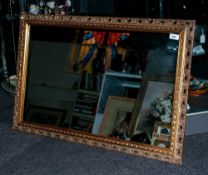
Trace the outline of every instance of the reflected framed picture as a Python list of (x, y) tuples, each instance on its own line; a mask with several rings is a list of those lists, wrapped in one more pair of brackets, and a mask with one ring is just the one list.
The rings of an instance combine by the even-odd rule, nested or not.
[(130, 124), (131, 129), (130, 133), (133, 135), (139, 132), (146, 132), (151, 138), (153, 131), (155, 121), (160, 121), (166, 123), (170, 123), (172, 119), (172, 99), (174, 88), (174, 77), (172, 76), (163, 76), (165, 75), (159, 76), (160, 75), (156, 76), (145, 75), (141, 86), (141, 90), (139, 94), (139, 96), (136, 102), (134, 113), (132, 115), (132, 120)]
[(134, 109), (136, 99), (132, 98), (122, 97), (113, 96), (109, 96), (107, 104), (104, 112), (104, 116), (99, 132), (100, 135), (113, 137), (122, 139), (126, 140), (130, 137), (128, 137), (129, 133), (129, 128), (132, 115), (133, 107)]
[(155, 143), (155, 140), (165, 141), (168, 142), (170, 141), (171, 131), (171, 124), (169, 123), (165, 123), (158, 121), (156, 121), (154, 125), (154, 130), (152, 136), (152, 137)]
[(27, 112), (27, 118), (24, 120), (31, 122), (47, 125), (56, 126), (61, 126), (64, 121), (66, 115), (66, 111), (64, 110), (51, 108), (39, 106), (30, 105), (26, 108), (28, 109), (24, 112)]

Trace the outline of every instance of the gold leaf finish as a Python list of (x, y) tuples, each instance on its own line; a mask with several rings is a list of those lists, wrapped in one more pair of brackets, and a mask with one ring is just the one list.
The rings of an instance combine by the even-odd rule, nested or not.
[[(84, 144), (97, 147), (123, 152), (130, 154), (151, 158), (178, 164), (182, 164), (182, 154), (186, 116), (186, 110), (189, 82), (190, 72), (192, 53), (193, 41), (195, 26), (195, 21), (189, 20), (161, 19), (124, 18), (120, 17), (108, 17), (76, 16), (43, 15), (29, 15), (25, 14), (20, 17), (20, 30), (18, 51), (17, 74), (17, 80), (13, 122), (13, 128), (22, 131), (35, 134), (52, 137), (57, 139)], [(173, 113), (171, 140), (170, 147), (168, 148), (161, 148), (150, 145), (124, 141), (102, 136), (97, 136), (77, 131), (47, 126), (28, 123), (23, 120), (23, 116), (25, 95), (27, 72), (28, 46), (30, 36), (30, 25), (57, 26), (88, 30), (93, 29), (113, 31), (142, 32), (167, 33), (176, 33), (180, 35), (175, 82), (174, 90)]]

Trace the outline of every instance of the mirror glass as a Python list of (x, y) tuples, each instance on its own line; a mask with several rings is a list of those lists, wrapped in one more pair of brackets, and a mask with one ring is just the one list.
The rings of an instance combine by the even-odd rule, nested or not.
[(96, 30), (83, 30), (64, 27), (55, 27), (30, 25), (30, 32), (28, 61), (25, 102), (24, 103), (24, 121), (44, 125), (48, 125), (83, 132), (120, 139), (128, 141), (149, 144), (161, 147), (169, 147), (171, 131), (173, 91), (175, 79), (179, 40), (172, 40), (169, 33), (134, 32), (124, 31)]

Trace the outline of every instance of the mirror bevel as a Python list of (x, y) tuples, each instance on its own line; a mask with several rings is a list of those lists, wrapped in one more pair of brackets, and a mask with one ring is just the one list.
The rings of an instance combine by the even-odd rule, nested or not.
[[(17, 81), (15, 101), (13, 123), (13, 128), (19, 130), (41, 135), (48, 136), (68, 141), (71, 141), (112, 150), (114, 150), (136, 155), (143, 156), (154, 159), (158, 159), (163, 161), (167, 161), (172, 163), (181, 164), (182, 160), (182, 153), (185, 125), (186, 107), (188, 94), (189, 80), (184, 78), (190, 76), (190, 70), (195, 22), (191, 20), (155, 19), (128, 18), (106, 17), (58, 16), (41, 15), (33, 16), (25, 14), (20, 17), (20, 29), (18, 53), (17, 74)], [(98, 29), (103, 30), (143, 32), (168, 33), (176, 33), (180, 35), (179, 47), (178, 51), (176, 72), (174, 90), (172, 130), (171, 139), (171, 143), (169, 148), (161, 148), (150, 145), (142, 144), (136, 144), (133, 142), (128, 142), (106, 137), (93, 135), (77, 131), (63, 129), (56, 127), (47, 126), (28, 123), (23, 120), (24, 107), (27, 73), (28, 52), (30, 33), (30, 27), (34, 25), (45, 26), (57, 26), (84, 29)]]

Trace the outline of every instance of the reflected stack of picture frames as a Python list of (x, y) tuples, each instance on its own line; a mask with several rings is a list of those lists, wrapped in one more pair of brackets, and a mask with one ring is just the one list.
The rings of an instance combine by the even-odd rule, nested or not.
[(78, 96), (76, 102), (74, 106), (73, 111), (72, 117), (73, 117), (71, 126), (70, 127), (76, 130), (83, 130), (87, 132), (91, 132), (92, 126), (94, 120), (96, 108), (96, 106), (98, 99), (98, 93), (96, 92), (91, 91), (83, 90), (80, 89), (78, 92)]
[(154, 128), (152, 136), (152, 145), (153, 145), (165, 148), (169, 147), (170, 141), (171, 129), (171, 125), (170, 123), (166, 123), (159, 121), (157, 121), (156, 123), (155, 121)]

